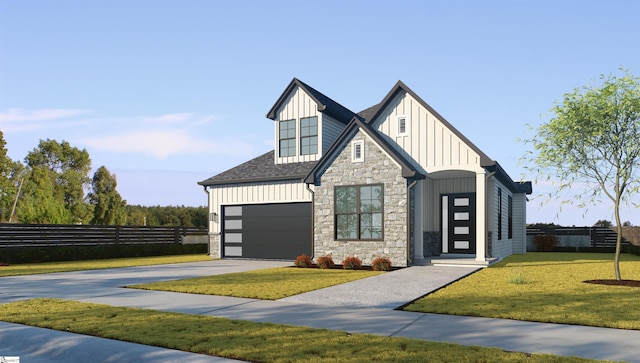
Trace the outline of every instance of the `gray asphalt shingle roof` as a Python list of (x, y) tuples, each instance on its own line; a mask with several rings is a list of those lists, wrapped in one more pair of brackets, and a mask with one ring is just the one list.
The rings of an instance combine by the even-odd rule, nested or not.
[(304, 179), (315, 165), (315, 161), (311, 162), (307, 162), (283, 164), (275, 164), (274, 159), (274, 150), (264, 154), (212, 177), (198, 183), (204, 186), (228, 184), (283, 180), (300, 180)]

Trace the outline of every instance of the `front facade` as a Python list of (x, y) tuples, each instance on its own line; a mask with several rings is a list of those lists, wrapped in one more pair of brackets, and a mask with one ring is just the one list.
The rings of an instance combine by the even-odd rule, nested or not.
[(478, 261), (485, 261), (490, 257), (500, 259), (514, 253), (526, 253), (526, 195), (531, 193), (531, 183), (514, 183), (499, 164), (489, 158), (404, 84), (399, 81), (379, 104), (356, 114), (295, 78), (266, 115), (274, 121), (275, 147), (273, 151), (201, 182), (209, 196), (210, 226), (210, 254), (215, 257), (291, 259), (304, 253), (313, 257), (331, 255), (338, 262), (348, 256), (357, 256), (367, 265), (376, 257), (389, 257), (395, 266), (407, 266), (421, 259), (442, 254), (472, 256)]

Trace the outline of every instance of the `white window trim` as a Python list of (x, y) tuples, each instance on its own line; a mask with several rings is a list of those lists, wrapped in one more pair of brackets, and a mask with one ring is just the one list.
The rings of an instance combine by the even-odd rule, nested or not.
[[(364, 151), (365, 153), (364, 146), (364, 140), (354, 140), (352, 143), (352, 150), (351, 154), (352, 158), (352, 162), (364, 162)], [(357, 145), (360, 146), (360, 156), (358, 159), (356, 156), (356, 151)]]
[[(409, 134), (410, 130), (410, 124), (408, 116), (400, 115), (398, 116), (397, 117), (397, 135), (400, 136), (406, 136)], [(402, 119), (406, 120), (405, 121), (405, 129), (403, 133), (401, 130), (401, 124), (400, 120)]]

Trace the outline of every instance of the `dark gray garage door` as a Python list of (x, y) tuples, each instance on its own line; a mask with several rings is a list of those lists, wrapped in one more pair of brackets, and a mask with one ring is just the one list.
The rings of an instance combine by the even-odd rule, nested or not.
[(223, 257), (235, 257), (269, 259), (293, 259), (302, 254), (312, 255), (312, 229), (311, 203), (288, 203), (284, 204), (271, 204), (223, 206)]

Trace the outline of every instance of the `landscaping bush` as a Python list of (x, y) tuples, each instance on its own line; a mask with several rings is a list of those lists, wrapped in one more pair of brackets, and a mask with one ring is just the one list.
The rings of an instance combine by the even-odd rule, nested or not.
[(346, 257), (342, 262), (343, 268), (346, 269), (357, 270), (361, 268), (362, 264), (361, 260), (357, 257), (354, 256), (350, 257)]
[(87, 260), (93, 260), (119, 258), (140, 257), (158, 256), (192, 254), (207, 253), (208, 244), (137, 244), (135, 245), (113, 245), (91, 246), (29, 247), (0, 248), (0, 263), (16, 264)]
[(629, 246), (626, 246), (625, 252), (636, 255), (640, 256), (640, 246), (631, 245), (627, 245)]
[(316, 259), (316, 263), (319, 268), (324, 269), (329, 269), (334, 268), (335, 264), (330, 254), (327, 256), (321, 256)]
[(375, 258), (372, 262), (372, 269), (375, 271), (390, 271), (392, 265), (390, 259), (386, 257), (377, 257), (379, 258)]
[(552, 251), (559, 245), (559, 240), (557, 236), (553, 235), (536, 235), (533, 240), (533, 242), (536, 247), (537, 251), (541, 251), (546, 252)]
[(295, 266), (301, 268), (307, 268), (311, 267), (313, 263), (311, 258), (305, 254), (298, 256), (295, 261)]

